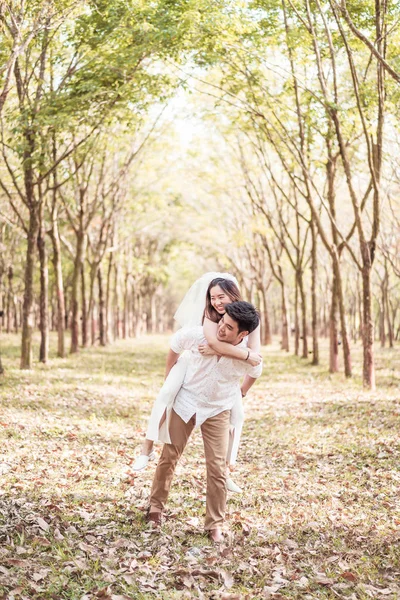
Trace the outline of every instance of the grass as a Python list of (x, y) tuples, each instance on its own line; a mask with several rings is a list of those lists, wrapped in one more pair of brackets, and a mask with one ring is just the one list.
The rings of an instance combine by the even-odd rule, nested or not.
[(152, 402), (162, 382), (168, 337), (158, 336), (119, 342), (106, 349), (94, 348), (63, 360), (52, 357), (47, 366), (36, 364), (32, 372), (18, 370), (19, 338), (3, 335), (0, 343), (5, 374), (0, 379), (0, 478), (0, 598), (92, 600), (209, 598), (214, 599), (393, 599), (400, 598), (400, 472), (399, 468), (400, 348), (376, 350), (378, 390), (372, 393), (361, 389), (361, 347), (353, 348), (354, 378), (348, 382), (342, 374), (328, 375), (326, 347), (322, 347), (321, 367), (312, 367), (308, 362), (281, 352), (276, 342), (265, 350), (265, 372), (246, 399), (246, 420), (235, 479), (245, 490), (242, 496), (229, 495), (227, 522), (230, 532), (227, 542), (219, 548), (212, 547), (202, 531), (205, 501), (204, 472), (201, 437), (194, 435), (177, 470), (162, 533), (157, 533), (144, 523), (143, 516), (155, 467), (135, 476), (130, 469), (144, 433)]

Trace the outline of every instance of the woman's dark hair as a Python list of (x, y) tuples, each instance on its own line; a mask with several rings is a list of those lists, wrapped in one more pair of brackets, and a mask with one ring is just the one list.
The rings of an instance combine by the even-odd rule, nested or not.
[(259, 315), (257, 309), (251, 304), (247, 302), (243, 301), (238, 301), (240, 302), (235, 302), (226, 306), (226, 313), (234, 320), (238, 323), (239, 333), (243, 331), (248, 331), (249, 334), (258, 327), (259, 323)]
[(223, 278), (214, 278), (209, 285), (206, 295), (206, 305), (203, 318), (207, 318), (216, 323), (218, 323), (222, 316), (214, 308), (211, 303), (211, 289), (216, 286), (218, 286), (225, 292), (232, 302), (240, 301), (242, 298), (239, 289), (233, 281)]

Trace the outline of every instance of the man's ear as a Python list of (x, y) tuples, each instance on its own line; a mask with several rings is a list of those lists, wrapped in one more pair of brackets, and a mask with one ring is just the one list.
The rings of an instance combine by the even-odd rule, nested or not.
[(240, 341), (242, 341), (245, 337), (249, 335), (249, 332), (247, 331), (242, 331), (241, 333), (240, 331), (239, 338), (240, 336)]

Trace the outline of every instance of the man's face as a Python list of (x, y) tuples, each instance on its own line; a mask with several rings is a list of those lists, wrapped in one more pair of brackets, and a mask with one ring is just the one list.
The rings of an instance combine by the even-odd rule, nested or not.
[(236, 345), (240, 343), (242, 340), (248, 333), (247, 331), (241, 332), (239, 334), (239, 330), (237, 322), (230, 317), (226, 312), (221, 319), (218, 324), (217, 337), (218, 340)]

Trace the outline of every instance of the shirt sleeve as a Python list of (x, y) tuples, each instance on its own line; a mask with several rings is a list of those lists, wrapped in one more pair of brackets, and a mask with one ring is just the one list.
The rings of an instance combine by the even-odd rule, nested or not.
[(170, 347), (175, 353), (179, 354), (185, 350), (192, 348), (194, 344), (199, 343), (198, 336), (197, 328), (189, 328), (185, 327), (178, 330), (172, 337), (170, 341)]
[(263, 363), (261, 360), (261, 363), (259, 365), (252, 367), (251, 366), (247, 372), (248, 375), (253, 378), (256, 379), (261, 376), (263, 367)]

